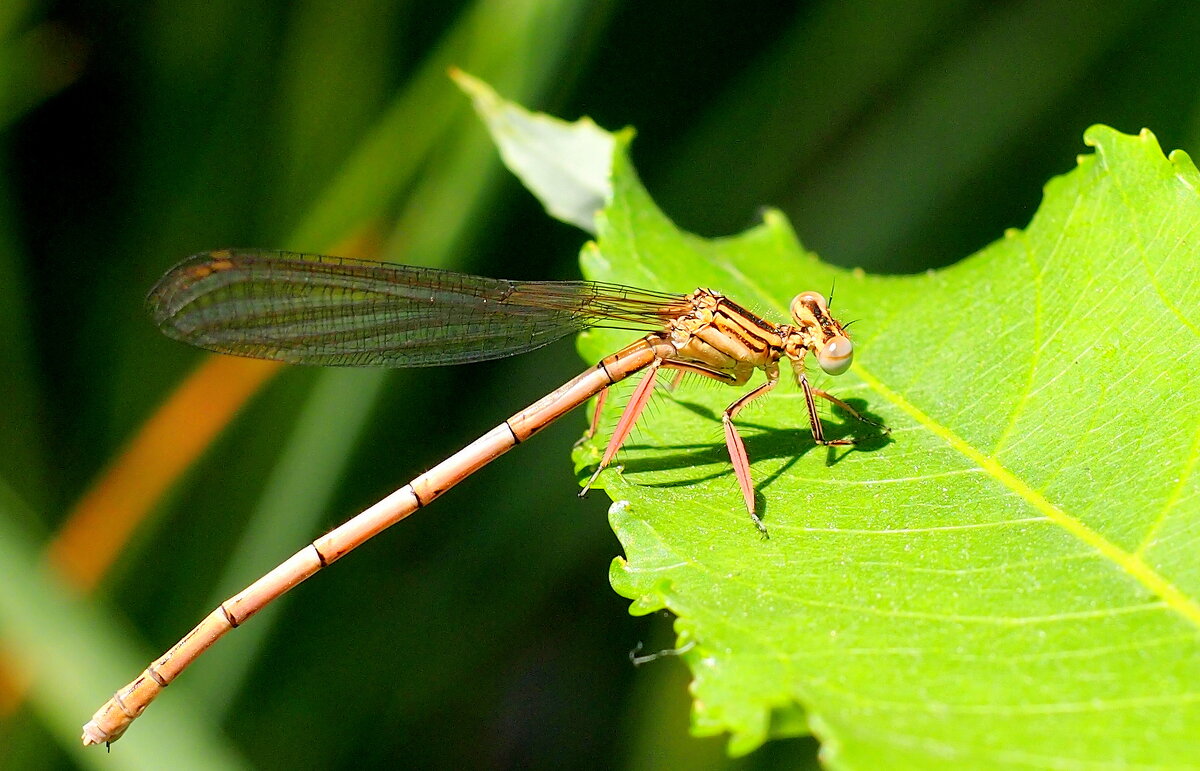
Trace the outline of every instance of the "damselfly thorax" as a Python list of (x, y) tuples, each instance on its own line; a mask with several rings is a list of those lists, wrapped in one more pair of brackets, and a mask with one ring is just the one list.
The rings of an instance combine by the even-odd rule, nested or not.
[[(756, 368), (765, 371), (766, 382), (735, 400), (722, 413), (723, 429), (735, 474), (751, 519), (764, 536), (768, 532), (756, 512), (755, 492), (751, 480), (747, 453), (733, 420), (746, 405), (774, 389), (779, 379), (779, 359), (788, 358), (795, 378), (803, 390), (814, 440), (819, 444), (838, 445), (855, 443), (853, 438), (826, 440), (815, 403), (815, 397), (828, 399), (861, 420), (861, 416), (846, 403), (810, 385), (805, 373), (805, 360), (811, 352), (824, 372), (835, 375), (844, 373), (852, 363), (853, 347), (843, 326), (832, 317), (822, 294), (807, 291), (795, 297), (790, 305), (793, 324), (772, 324), (711, 289), (698, 289), (686, 297), (686, 308), (667, 321), (665, 331), (650, 335), (638, 342), (655, 348), (656, 354), (620, 418), (599, 465), (582, 490), (585, 494), (600, 472), (611, 463), (648, 401), (660, 368), (695, 374), (734, 386), (745, 385)], [(601, 393), (589, 434), (595, 433), (605, 393)]]
[(839, 374), (847, 369), (852, 359), (852, 347), (843, 327), (830, 314), (824, 298), (815, 292), (806, 292), (792, 300), (792, 313), (795, 324), (772, 324), (711, 289), (697, 289), (687, 297), (692, 306), (690, 313), (669, 321), (668, 329), (677, 357), (732, 376), (731, 384), (743, 384), (755, 368), (767, 369), (786, 355), (802, 373), (806, 355), (811, 351), (818, 356), (822, 367), (833, 374)]

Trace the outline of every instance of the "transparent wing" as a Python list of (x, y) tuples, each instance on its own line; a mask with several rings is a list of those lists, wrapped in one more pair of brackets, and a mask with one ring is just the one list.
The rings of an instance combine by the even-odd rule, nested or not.
[(170, 269), (151, 290), (146, 302), (155, 321), (168, 336), (211, 351), (304, 364), (366, 366), (428, 366), (488, 360), (528, 351), (593, 325), (637, 329), (656, 328), (690, 308), (686, 297), (594, 282), (521, 282), (487, 278), (441, 270), (329, 256), (265, 250), (225, 250), (196, 254)]

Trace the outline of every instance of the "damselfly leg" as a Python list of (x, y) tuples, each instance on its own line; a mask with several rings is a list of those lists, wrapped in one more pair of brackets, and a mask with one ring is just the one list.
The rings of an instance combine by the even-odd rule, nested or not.
[[(580, 496), (586, 495), (602, 471), (610, 465), (635, 426), (651, 396), (659, 369), (675, 369), (676, 373), (672, 387), (678, 383), (681, 376), (690, 373), (700, 375), (726, 384), (739, 385), (745, 382), (751, 371), (741, 367), (737, 375), (690, 362), (667, 360), (653, 364), (640, 381), (620, 417), (599, 464), (582, 488)], [(749, 457), (743, 440), (734, 420), (740, 411), (753, 401), (767, 395), (777, 386), (779, 379), (778, 362), (771, 362), (763, 367), (768, 381), (737, 398), (722, 413), (723, 432), (732, 467), (747, 510), (755, 526), (763, 536), (768, 536), (767, 528), (758, 515)], [(850, 446), (860, 441), (854, 436), (831, 439), (826, 438), (815, 402), (816, 398), (824, 399), (841, 408), (856, 420), (889, 432), (886, 426), (867, 418), (844, 401), (823, 390), (812, 387), (802, 369), (802, 362), (796, 362), (796, 378), (803, 391), (814, 444), (826, 446)], [(581, 442), (594, 436), (597, 432), (607, 390), (599, 395), (589, 430)]]

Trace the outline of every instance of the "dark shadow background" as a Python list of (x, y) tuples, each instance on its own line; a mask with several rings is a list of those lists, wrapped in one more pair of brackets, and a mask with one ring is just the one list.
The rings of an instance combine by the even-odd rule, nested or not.
[[(468, 4), (429, 1), (116, 3), (95, 1), (11, 5), (0, 17), (0, 232), (3, 356), (9, 371), (3, 472), (49, 532), (199, 355), (160, 337), (141, 313), (141, 296), (159, 272), (189, 253), (229, 245), (276, 247)], [(587, 113), (604, 127), (636, 126), (635, 161), (651, 193), (681, 225), (706, 236), (732, 233), (755, 223), (764, 204), (783, 208), (807, 247), (834, 263), (882, 272), (914, 272), (953, 263), (1031, 219), (1046, 179), (1072, 169), (1085, 127), (1100, 121), (1130, 133), (1149, 126), (1166, 149), (1200, 145), (1200, 6), (1192, 2), (1034, 0), (994, 2), (830, 0), (810, 3), (593, 3), (568, 46), (573, 52), (532, 106), (570, 119)], [(671, 658), (635, 670), (626, 654), (640, 642), (651, 650), (673, 644), (667, 617), (632, 618), (608, 586), (606, 569), (619, 548), (607, 526), (603, 494), (578, 501), (567, 452), (584, 424), (569, 418), (293, 594), (224, 723), (230, 745), (260, 767), (361, 767), (792, 768), (815, 762), (815, 741), (783, 740), (735, 762), (724, 758), (722, 740), (687, 736), (686, 671)], [(200, 618), (225, 549), (243, 526), (315, 373), (291, 370), (251, 403), (145, 527), (98, 597), (128, 620), (141, 645), (158, 652)], [(583, 367), (567, 343), (512, 361), (392, 374), (329, 510), (324, 528), (377, 499)], [(583, 233), (550, 220), (516, 182), (506, 178), (476, 223), (483, 236), (456, 263), (460, 269), (513, 278), (572, 278)], [(31, 711), (0, 722), (0, 760), (13, 769), (72, 766), (71, 756)], [(302, 544), (261, 557), (263, 570)]]

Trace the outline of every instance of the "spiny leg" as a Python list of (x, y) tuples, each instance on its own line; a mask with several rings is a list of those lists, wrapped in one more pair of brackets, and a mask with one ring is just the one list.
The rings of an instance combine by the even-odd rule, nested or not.
[[(733, 417), (749, 402), (770, 391), (778, 382), (778, 366), (766, 368), (768, 381), (735, 401), (723, 412), (722, 421), (728, 450), (749, 513), (757, 529), (767, 538), (768, 532), (755, 511), (754, 493), (750, 473), (748, 456), (741, 438), (732, 422)], [(666, 361), (662, 366), (678, 370), (680, 375), (691, 372), (730, 385), (740, 385), (746, 382), (753, 370), (748, 368), (733, 372), (719, 370), (695, 363), (678, 361)]]
[(812, 392), (813, 396), (822, 398), (836, 405), (856, 419), (861, 422), (883, 430), (885, 434), (890, 433), (890, 428), (882, 423), (869, 419), (844, 401), (836, 397), (821, 389), (812, 388)]
[[(646, 373), (638, 384), (620, 418), (599, 465), (583, 487), (579, 495), (584, 497), (601, 472), (607, 467), (626, 439), (648, 401), (653, 389), (657, 372), (663, 362), (660, 358), (647, 367)], [(593, 423), (593, 429), (598, 418), (599, 409)]]
[[(718, 370), (711, 370), (704, 366), (686, 363), (686, 361), (665, 361), (661, 364), (666, 369), (676, 370), (676, 374), (666, 386), (668, 393), (679, 387), (679, 383), (683, 381), (683, 376), (690, 372), (716, 379), (723, 383), (736, 383), (738, 379)], [(604, 403), (608, 396), (608, 388), (596, 395), (596, 405), (592, 415), (592, 423), (585, 434), (576, 440), (575, 447), (590, 440), (600, 429), (600, 417), (604, 407)]]
[[(584, 486), (580, 493), (581, 497), (586, 494), (603, 469), (607, 467), (626, 439), (647, 403), (655, 385), (658, 368), (677, 370), (676, 383), (682, 374), (693, 373), (732, 385), (739, 385), (745, 381), (750, 371), (736, 374), (710, 368), (706, 366), (690, 362), (667, 360), (658, 360), (649, 367), (646, 374), (635, 389), (620, 419), (599, 466)], [(772, 382), (741, 398), (730, 407), (735, 413), (759, 392), (774, 386)], [(766, 536), (766, 530), (754, 512), (752, 494), (749, 506), (751, 516), (759, 530)], [(740, 447), (742, 442), (734, 430), (734, 435)], [(745, 457), (745, 450), (742, 446), (741, 457)], [(730, 428), (725, 431), (728, 438)], [(779, 376), (776, 368), (775, 379)], [(748, 465), (746, 473), (748, 479)], [(593, 428), (596, 422), (594, 417)]]
[(821, 424), (821, 417), (817, 413), (817, 402), (812, 397), (812, 388), (809, 384), (809, 378), (804, 376), (804, 372), (796, 372), (796, 378), (800, 383), (800, 388), (804, 388), (804, 403), (809, 409), (809, 427), (812, 431), (812, 440), (818, 444), (854, 444), (853, 437), (847, 437), (840, 440), (828, 440), (824, 435), (824, 429)]
[(573, 444), (573, 447), (577, 447), (593, 438), (596, 434), (598, 430), (602, 409), (607, 397), (608, 389), (605, 388), (598, 393), (594, 410), (589, 427), (584, 435)]
[(766, 368), (767, 382), (742, 396), (727, 407), (722, 416), (725, 437), (727, 446), (738, 482), (748, 511), (756, 527), (764, 536), (768, 536), (767, 529), (755, 512), (755, 497), (748, 456), (742, 439), (733, 422), (733, 418), (750, 402), (770, 392), (778, 383), (779, 374), (777, 364)]
[[(828, 440), (824, 435), (824, 429), (821, 423), (821, 417), (817, 413), (817, 403), (813, 396), (818, 396), (846, 408), (855, 418), (863, 419), (856, 410), (845, 402), (828, 394), (820, 389), (812, 388), (809, 382), (809, 378), (804, 376), (804, 372), (796, 371), (796, 378), (804, 392), (804, 404), (809, 406), (809, 425), (812, 430), (812, 441), (827, 447), (836, 446), (840, 447), (858, 442), (857, 438), (849, 436), (835, 440)], [(864, 423), (871, 423), (870, 420), (863, 420)]]
[(684, 375), (690, 373), (713, 379), (724, 384), (737, 386), (743, 384), (748, 380), (749, 374), (752, 370), (748, 370), (743, 373), (718, 370), (697, 363), (673, 360), (664, 360), (661, 366), (665, 369), (674, 369), (677, 373), (673, 380), (672, 388), (678, 385)]

